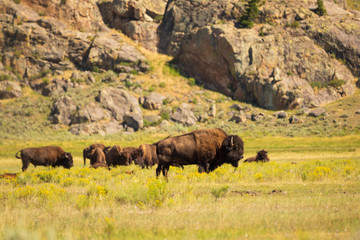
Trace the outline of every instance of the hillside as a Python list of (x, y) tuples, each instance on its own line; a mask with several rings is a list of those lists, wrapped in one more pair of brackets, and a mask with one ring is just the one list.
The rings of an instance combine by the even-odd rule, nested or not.
[[(238, 28), (239, 20), (246, 12), (246, 3), (238, 1), (115, 1), (49, 1), (41, 4), (37, 1), (25, 0), (18, 1), (0, 0), (1, 24), (0, 41), (0, 133), (4, 139), (78, 139), (87, 138), (91, 135), (113, 137), (142, 133), (165, 132), (173, 134), (199, 128), (220, 127), (244, 136), (337, 136), (360, 133), (360, 91), (355, 87), (360, 70), (359, 55), (360, 15), (356, 10), (347, 8), (345, 2), (324, 1), (328, 16), (318, 16), (312, 11), (316, 6), (316, 1), (302, 1), (300, 8), (297, 1), (267, 1), (259, 7), (259, 14), (252, 29)], [(350, 2), (349, 6), (356, 8), (356, 4)]]

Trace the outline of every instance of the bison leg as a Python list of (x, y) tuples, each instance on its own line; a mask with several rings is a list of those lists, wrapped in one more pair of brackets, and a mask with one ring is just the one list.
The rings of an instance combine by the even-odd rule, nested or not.
[(210, 169), (210, 164), (208, 163), (204, 163), (201, 165), (199, 165), (198, 171), (199, 173), (203, 173), (204, 172), (209, 173)]
[(165, 165), (167, 166), (163, 166), (162, 170), (163, 174), (163, 175), (167, 180), (168, 178), (168, 173), (170, 165)]
[(157, 179), (160, 174), (162, 170), (162, 165), (160, 164), (158, 164), (158, 167), (156, 169), (156, 177)]
[(22, 171), (25, 172), (29, 166), (30, 162), (26, 160), (22, 159), (23, 166), (22, 167)]

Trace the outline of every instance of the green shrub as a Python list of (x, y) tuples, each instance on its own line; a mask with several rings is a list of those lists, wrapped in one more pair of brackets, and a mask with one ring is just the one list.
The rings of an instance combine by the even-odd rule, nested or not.
[(335, 88), (339, 88), (340, 87), (346, 83), (344, 80), (340, 79), (333, 79), (335, 80), (331, 80), (328, 85)]
[(166, 85), (166, 83), (164, 82), (160, 82), (159, 85), (160, 88), (164, 88)]
[(177, 77), (181, 75), (179, 69), (178, 70), (176, 66), (176, 62), (177, 61), (173, 60), (168, 62), (164, 65), (163, 69), (163, 73), (166, 75), (169, 75), (175, 77)]
[(93, 72), (100, 73), (100, 70), (98, 66), (93, 66), (92, 69)]
[(167, 112), (164, 112), (160, 113), (160, 115), (161, 119), (165, 120), (169, 120), (170, 118), (170, 114)]
[(300, 25), (301, 24), (297, 21), (293, 21), (292, 24), (291, 22), (289, 26), (292, 28), (298, 28)]
[(21, 3), (21, 0), (13, 0), (14, 3), (19, 4)]
[(325, 9), (323, 0), (317, 0), (317, 4), (318, 8), (315, 11), (316, 14), (320, 16), (325, 16), (327, 13), (326, 9)]
[(229, 187), (227, 184), (226, 186), (225, 186), (218, 188), (212, 190), (211, 193), (215, 198), (215, 200), (217, 200), (221, 197), (224, 197), (228, 191)]
[(152, 84), (148, 89), (149, 92), (153, 92), (155, 90), (156, 86), (157, 85)]
[(193, 78), (189, 78), (188, 81), (187, 81), (190, 86), (195, 86), (196, 84), (196, 80)]
[(158, 23), (162, 21), (163, 19), (163, 15), (156, 15), (154, 19), (155, 22)]
[(312, 82), (310, 84), (312, 88), (316, 88), (321, 89), (326, 87), (327, 85), (327, 84), (322, 82), (316, 81)]
[(43, 78), (43, 82), (45, 85), (49, 85), (50, 83), (50, 79), (48, 78)]
[(10, 81), (14, 79), (9, 75), (3, 74), (1, 75), (0, 76), (0, 81)]

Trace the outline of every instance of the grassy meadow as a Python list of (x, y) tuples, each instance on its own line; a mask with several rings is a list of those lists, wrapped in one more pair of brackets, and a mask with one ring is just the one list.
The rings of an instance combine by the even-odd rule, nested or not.
[[(184, 170), (180, 168), (170, 168), (168, 182), (163, 177), (155, 179), (155, 169), (141, 169), (137, 166), (120, 166), (109, 171), (104, 169), (92, 169), (82, 166), (81, 150), (95, 139), (64, 141), (55, 140), (51, 142), (6, 140), (0, 143), (0, 174), (7, 172), (19, 172), (21, 168), (21, 161), (13, 156), (20, 148), (50, 144), (58, 145), (73, 152), (75, 164), (72, 169), (37, 167), (30, 166), (27, 172), (21, 174), (15, 179), (0, 179), (0, 210), (3, 214), (0, 220), (0, 239), (360, 239), (360, 135), (341, 137), (295, 137), (291, 138), (279, 137), (266, 137), (262, 138), (244, 137), (245, 147), (245, 158), (250, 157), (263, 147), (269, 151), (270, 163), (242, 164), (236, 169), (228, 165), (224, 165), (209, 174), (198, 174), (195, 166), (186, 166)], [(143, 142), (154, 142), (167, 136), (165, 133), (148, 133), (110, 139), (96, 139), (109, 145), (136, 146)], [(126, 173), (133, 170), (133, 174)]]

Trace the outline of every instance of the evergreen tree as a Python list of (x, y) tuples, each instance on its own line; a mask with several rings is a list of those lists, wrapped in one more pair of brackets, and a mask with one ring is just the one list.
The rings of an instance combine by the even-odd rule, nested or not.
[(258, 2), (259, 4), (260, 0), (249, 0), (247, 4), (246, 5), (246, 12), (244, 16), (240, 19), (240, 26), (246, 28), (252, 28), (257, 17), (259, 13)]
[(323, 0), (317, 0), (317, 3), (318, 7), (315, 11), (316, 14), (320, 16), (325, 16), (327, 13), (326, 9), (325, 9)]

